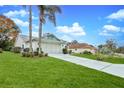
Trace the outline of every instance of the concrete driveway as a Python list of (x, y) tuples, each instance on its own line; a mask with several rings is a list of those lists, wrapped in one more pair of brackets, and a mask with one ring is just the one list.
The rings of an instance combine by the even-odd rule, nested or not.
[(49, 56), (60, 59), (73, 63), (84, 66), (90, 68), (98, 70), (104, 72), (117, 76), (124, 78), (124, 64), (114, 64), (106, 62), (105, 62), (94, 60), (89, 59), (85, 58), (78, 57), (66, 54), (49, 54)]

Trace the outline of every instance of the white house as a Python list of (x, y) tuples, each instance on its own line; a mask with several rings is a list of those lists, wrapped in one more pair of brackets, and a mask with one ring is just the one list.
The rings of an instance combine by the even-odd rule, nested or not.
[(96, 48), (93, 46), (86, 43), (70, 43), (68, 44), (68, 48), (70, 51), (71, 49), (73, 53), (83, 53), (85, 51), (89, 51), (94, 54), (96, 52)]
[[(44, 35), (41, 40), (41, 43), (42, 51), (46, 53), (62, 53), (62, 49), (66, 46), (66, 42), (57, 38), (57, 37), (52, 34), (48, 33), (44, 34)], [(15, 46), (16, 47), (21, 47), (22, 49), (27, 48), (29, 48), (29, 37), (25, 35), (18, 35), (16, 39)], [(36, 37), (32, 37), (32, 45), (33, 51), (36, 51), (38, 47), (38, 38)]]

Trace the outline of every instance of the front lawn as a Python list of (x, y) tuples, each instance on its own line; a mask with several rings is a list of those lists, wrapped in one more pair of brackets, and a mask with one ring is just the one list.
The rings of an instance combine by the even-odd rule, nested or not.
[[(124, 58), (119, 57), (115, 57), (109, 56), (108, 57), (104, 57), (103, 61), (117, 64), (124, 64)], [(87, 58), (96, 60), (97, 58), (97, 56), (96, 55), (88, 54), (84, 54), (74, 53), (76, 54), (72, 54), (75, 56)], [(103, 54), (103, 56), (104, 56), (104, 55)]]
[(98, 71), (91, 69), (78, 65), (54, 58), (50, 57), (44, 57), (40, 58), (36, 57), (32, 58), (25, 58), (20, 56), (20, 54), (16, 54), (8, 52), (3, 52), (5, 53), (0, 53), (0, 87), (12, 87), (27, 87), (25, 88), (31, 87), (35, 88), (36, 87), (41, 87), (45, 88), (56, 87), (66, 88), (73, 87), (124, 87), (124, 79), (122, 78), (110, 75), (103, 72)]

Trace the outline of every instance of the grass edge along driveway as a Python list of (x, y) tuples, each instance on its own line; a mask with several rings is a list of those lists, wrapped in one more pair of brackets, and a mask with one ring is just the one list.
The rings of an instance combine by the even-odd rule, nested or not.
[[(106, 62), (117, 64), (124, 64), (124, 58), (118, 57), (114, 57), (110, 56), (108, 57), (104, 57), (103, 61)], [(71, 54), (74, 56), (86, 58), (96, 60), (97, 59), (96, 55), (88, 54), (84, 54), (74, 53), (76, 54)]]

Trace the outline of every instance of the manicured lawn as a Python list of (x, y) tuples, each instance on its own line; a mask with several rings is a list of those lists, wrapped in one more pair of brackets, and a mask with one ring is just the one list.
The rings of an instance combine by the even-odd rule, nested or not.
[[(124, 64), (124, 58), (114, 57), (110, 56), (112, 57), (108, 56), (110, 57), (104, 57), (103, 61), (117, 64)], [(84, 54), (72, 54), (75, 56), (87, 58), (96, 60), (97, 59), (96, 55), (92, 55)]]
[(68, 62), (50, 57), (46, 57), (38, 58), (39, 57), (31, 58), (26, 58), (22, 57), (18, 54), (16, 54), (8, 52), (3, 52), (5, 53), (0, 54), (0, 87), (35, 87), (42, 87), (46, 88), (55, 87), (62, 87), (60, 88), (69, 87), (124, 87), (124, 79), (101, 72), (91, 69), (78, 65), (73, 64)]

